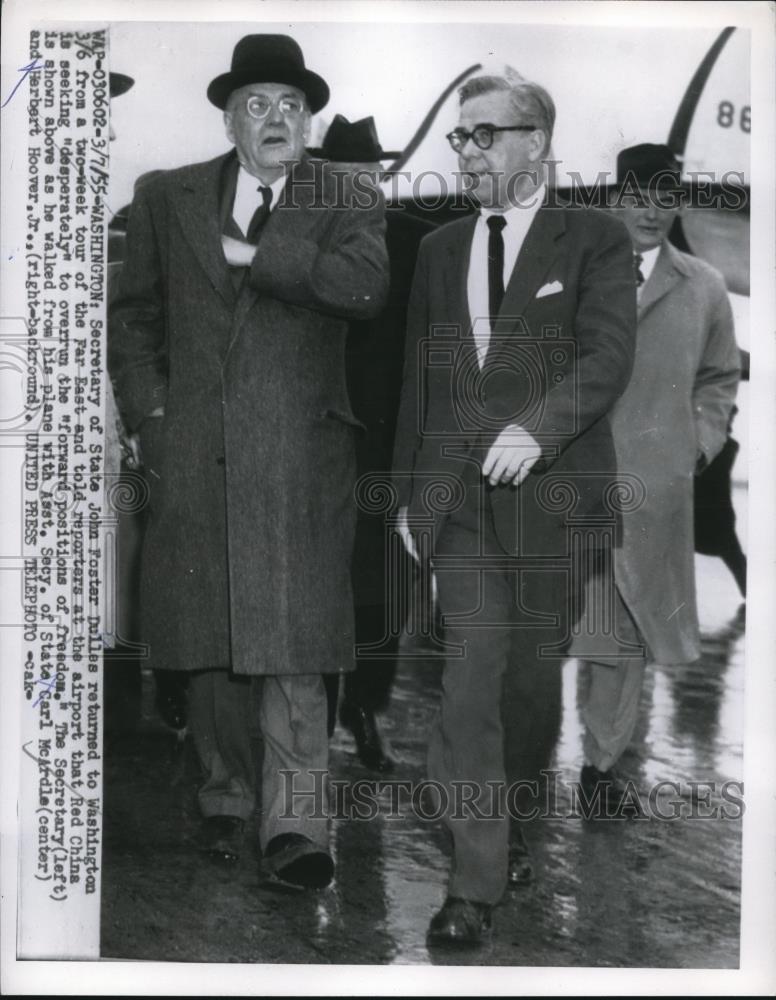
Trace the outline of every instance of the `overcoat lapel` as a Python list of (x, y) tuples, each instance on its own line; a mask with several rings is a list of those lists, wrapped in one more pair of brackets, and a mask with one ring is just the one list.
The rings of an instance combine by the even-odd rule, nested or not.
[[(315, 161), (318, 166), (306, 159), (299, 162), (292, 170), (277, 205), (272, 210), (262, 231), (262, 235), (272, 233), (279, 237), (281, 241), (291, 243), (309, 234), (321, 210), (322, 202), (321, 161)], [(241, 286), (236, 306), (232, 329), (231, 349), (245, 319), (260, 295), (247, 278)], [(260, 237), (257, 253), (261, 255), (261, 241)]]
[(174, 198), (175, 208), (186, 238), (213, 286), (231, 307), (235, 302), (236, 294), (222, 249), (219, 197), (219, 181), (225, 160), (230, 153), (206, 164), (196, 173), (192, 172), (182, 180)]
[(684, 271), (677, 256), (668, 243), (664, 243), (662, 247), (652, 273), (644, 285), (642, 294), (638, 306), (638, 319), (640, 323), (643, 316), (674, 287), (681, 278)]

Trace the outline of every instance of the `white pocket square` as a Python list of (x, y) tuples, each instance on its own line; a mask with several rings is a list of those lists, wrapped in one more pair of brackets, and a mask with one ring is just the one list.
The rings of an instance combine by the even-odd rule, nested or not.
[(560, 281), (553, 281), (541, 287), (536, 295), (536, 299), (543, 297), (562, 292), (564, 287)]

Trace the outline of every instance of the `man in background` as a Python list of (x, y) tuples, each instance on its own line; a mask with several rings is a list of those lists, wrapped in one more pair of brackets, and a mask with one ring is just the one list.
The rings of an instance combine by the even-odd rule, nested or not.
[[(638, 328), (635, 367), (628, 387), (613, 409), (611, 417), (619, 473), (638, 484), (639, 500), (623, 513), (623, 539), (608, 573), (597, 576), (587, 591), (586, 627), (575, 641), (571, 652), (584, 661), (585, 692), (582, 704), (585, 761), (580, 779), (587, 796), (601, 794), (608, 813), (614, 816), (626, 801), (613, 769), (634, 735), (646, 662), (667, 666), (691, 662), (700, 656), (694, 561), (693, 492), (695, 475), (703, 471), (724, 446), (741, 370), (731, 309), (723, 277), (708, 264), (673, 247), (666, 238), (681, 208), (680, 164), (666, 145), (643, 144), (623, 150), (618, 156), (616, 213), (630, 232), (638, 291)], [(613, 629), (606, 627), (604, 608), (612, 607)]]
[[(721, 451), (703, 470), (696, 474), (694, 496), (695, 552), (721, 558), (733, 576), (741, 596), (745, 601), (747, 586), (747, 557), (743, 550), (736, 531), (736, 517), (732, 499), (732, 473), (740, 445), (732, 435), (732, 423), (738, 408), (734, 407), (731, 416), (727, 439)], [(750, 356), (748, 351), (739, 348), (741, 368), (741, 381), (749, 381)], [(744, 608), (743, 603), (739, 611), (742, 617)]]

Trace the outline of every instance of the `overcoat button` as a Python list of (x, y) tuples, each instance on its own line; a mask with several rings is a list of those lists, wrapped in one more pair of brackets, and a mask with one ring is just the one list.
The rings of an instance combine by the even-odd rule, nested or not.
[(225, 465), (225, 458), (223, 457), (218, 457), (216, 460), (216, 464), (221, 465), (221, 466)]

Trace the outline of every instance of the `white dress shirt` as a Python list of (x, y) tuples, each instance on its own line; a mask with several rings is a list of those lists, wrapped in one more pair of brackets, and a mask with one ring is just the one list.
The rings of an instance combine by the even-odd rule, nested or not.
[(263, 201), (258, 189), (262, 186), (268, 186), (273, 194), (270, 203), (270, 211), (276, 206), (287, 179), (287, 175), (283, 174), (279, 179), (270, 185), (264, 185), (258, 178), (251, 174), (242, 165), (239, 167), (232, 213), (234, 220), (244, 235), (246, 235), (254, 213)]
[(484, 364), (491, 336), (489, 310), (488, 247), (489, 230), (486, 219), (491, 215), (502, 214), (506, 224), (502, 231), (504, 246), (504, 265), (503, 282), (506, 289), (524, 240), (538, 210), (544, 202), (545, 188), (543, 183), (523, 203), (513, 206), (505, 214), (481, 210), (475, 228), (470, 250), (467, 286), (468, 303), (480, 369)]
[(661, 249), (661, 245), (645, 251), (635, 251), (642, 256), (642, 261), (639, 268), (644, 278), (644, 282), (639, 286), (637, 286), (637, 300), (640, 300), (645, 286), (656, 264)]

